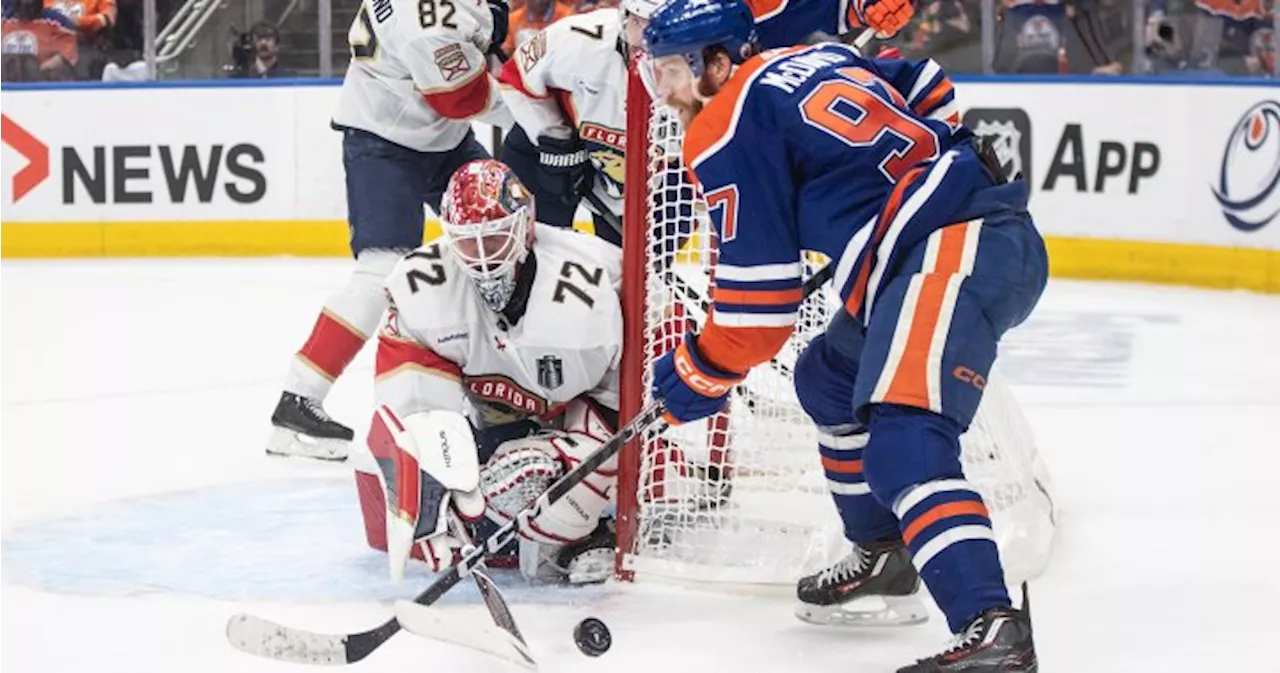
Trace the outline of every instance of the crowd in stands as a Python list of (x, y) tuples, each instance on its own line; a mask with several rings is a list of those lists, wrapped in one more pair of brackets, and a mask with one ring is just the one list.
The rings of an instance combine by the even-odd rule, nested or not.
[(238, 33), (231, 47), (232, 55), (232, 62), (222, 68), (228, 77), (242, 79), (288, 78), (297, 76), (296, 71), (283, 65), (280, 60), (280, 31), (273, 23), (264, 20), (257, 23), (246, 33)]
[[(11, 81), (114, 80), (131, 67), (135, 72), (142, 58), (143, 42), (143, 0), (3, 0), (3, 80)], [(167, 17), (169, 0), (156, 0), (158, 14)]]
[[(998, 0), (992, 68), (996, 73), (1117, 75), (1121, 74), (1274, 76), (1277, 40), (1274, 28), (1275, 0)], [(137, 80), (149, 78), (142, 59), (142, 0), (3, 0), (3, 77), (4, 81)], [(982, 0), (919, 0), (915, 20), (889, 44), (907, 58), (932, 56), (953, 72), (983, 72)], [(280, 30), (264, 20), (245, 33), (237, 33), (230, 46), (230, 62), (222, 68), (221, 76), (241, 78), (296, 77), (296, 72), (280, 64)], [(509, 36), (503, 48), (507, 54), (547, 25), (565, 16), (617, 4), (619, 0), (513, 0)], [(170, 0), (156, 0), (161, 19), (168, 17)], [(1144, 2), (1143, 13), (1135, 12), (1134, 2)], [(335, 16), (335, 26), (347, 19)]]
[[(1001, 0), (997, 9), (992, 69), (998, 73), (1045, 74), (1095, 74), (1275, 76), (1275, 0), (1151, 0), (1145, 6), (1143, 27), (1135, 32), (1135, 0)], [(927, 0), (918, 6), (916, 19), (895, 40), (906, 57), (929, 55), (956, 72), (982, 72), (981, 0)], [(1135, 34), (1141, 32), (1139, 52), (1135, 53)]]

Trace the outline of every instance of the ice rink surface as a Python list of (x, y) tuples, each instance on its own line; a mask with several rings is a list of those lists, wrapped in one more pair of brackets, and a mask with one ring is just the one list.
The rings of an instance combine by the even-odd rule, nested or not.
[[(302, 343), (320, 304), (348, 273), (344, 260), (79, 260), (62, 262), (5, 262), (0, 271), (2, 405), (0, 491), (3, 632), (2, 667), (8, 673), (302, 671), (299, 666), (252, 658), (229, 647), (222, 634), (227, 616), (245, 610), (294, 626), (337, 632), (370, 628), (390, 616), (389, 600), (414, 595), (427, 581), (420, 571), (398, 588), (387, 583), (384, 558), (365, 548), (349, 467), (267, 458), (261, 450), (288, 356)], [(1057, 485), (1060, 529), (1048, 572), (1032, 584), (1033, 613), (1043, 672), (1277, 671), (1274, 644), (1280, 629), (1280, 580), (1277, 576), (1276, 474), (1280, 473), (1280, 297), (1136, 285), (1053, 281), (1033, 320), (1008, 335), (1001, 357)], [(881, 672), (938, 651), (949, 639), (939, 614), (924, 627), (852, 632), (811, 627), (795, 621), (785, 587), (775, 596), (744, 596), (664, 586), (611, 584), (590, 590), (527, 589), (506, 577), (514, 612), (544, 671), (708, 671)], [(352, 671), (508, 671), (515, 667), (480, 654), (401, 633)], [(364, 436), (371, 392), (372, 352), (367, 348), (328, 399), (328, 410)], [(600, 659), (584, 658), (571, 642), (572, 626), (588, 615), (600, 617), (613, 629), (614, 648)], [(484, 618), (470, 590), (451, 595), (448, 607), (461, 621)]]

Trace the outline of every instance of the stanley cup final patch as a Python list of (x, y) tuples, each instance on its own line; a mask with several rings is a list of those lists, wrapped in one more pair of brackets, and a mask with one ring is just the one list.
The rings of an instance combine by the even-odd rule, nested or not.
[(540, 386), (548, 390), (560, 387), (563, 383), (563, 367), (561, 359), (553, 355), (548, 355), (537, 359), (537, 377)]

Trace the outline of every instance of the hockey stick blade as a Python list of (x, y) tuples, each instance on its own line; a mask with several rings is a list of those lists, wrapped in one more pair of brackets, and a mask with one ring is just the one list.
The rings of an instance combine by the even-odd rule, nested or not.
[(397, 619), (405, 630), (416, 635), (452, 643), (488, 654), (532, 670), (537, 670), (537, 665), (510, 612), (505, 600), (491, 579), (478, 568), (471, 572), (488, 610), (494, 625), (461, 625), (456, 615), (450, 615), (436, 608), (406, 601), (397, 601), (395, 607)]
[(471, 623), (459, 623), (458, 615), (445, 612), (438, 608), (402, 600), (395, 603), (396, 617), (404, 630), (419, 636), (453, 644), (487, 654), (535, 671), (537, 665), (527, 651), (527, 646), (496, 626)]
[(458, 623), (458, 615), (446, 613), (441, 609), (428, 605), (421, 605), (405, 600), (396, 600), (396, 618), (402, 628), (416, 636), (430, 638), (487, 654), (531, 670), (539, 669), (526, 645), (502, 629), (488, 624)]
[[(401, 630), (401, 625), (395, 617), (370, 630), (346, 635), (329, 635), (284, 626), (248, 614), (237, 614), (227, 623), (226, 636), (233, 646), (249, 654), (272, 659), (309, 664), (329, 665), (353, 663), (362, 660)], [(621, 450), (623, 446), (660, 421), (665, 409), (656, 401), (646, 407), (613, 437), (549, 487), (536, 501), (526, 508), (512, 521), (504, 525), (483, 541), (483, 545), (470, 549), (452, 566), (441, 572), (427, 588), (412, 600), (421, 605), (432, 605), (464, 577), (480, 566), (487, 554), (499, 551), (516, 536), (519, 518), (532, 519), (556, 502)]]
[(399, 628), (393, 619), (373, 630), (351, 634), (323, 634), (284, 626), (249, 614), (237, 614), (228, 621), (226, 635), (229, 642), (241, 651), (261, 657), (297, 663), (319, 665), (341, 665), (355, 662), (363, 658)]

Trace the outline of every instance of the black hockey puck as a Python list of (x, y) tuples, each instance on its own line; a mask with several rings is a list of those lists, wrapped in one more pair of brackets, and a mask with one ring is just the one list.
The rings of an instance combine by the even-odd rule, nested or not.
[(575, 642), (582, 653), (592, 657), (598, 657), (610, 649), (612, 642), (611, 634), (607, 626), (600, 620), (593, 617), (589, 617), (579, 622), (574, 631)]

